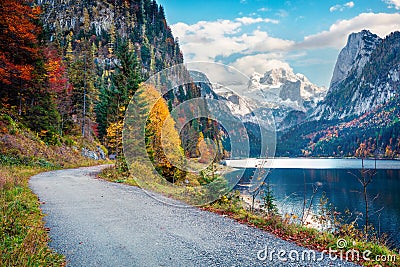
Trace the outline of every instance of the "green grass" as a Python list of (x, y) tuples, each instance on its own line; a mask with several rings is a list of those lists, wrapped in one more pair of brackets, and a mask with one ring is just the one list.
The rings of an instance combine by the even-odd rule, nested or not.
[(1, 221), (0, 244), (0, 266), (63, 266), (65, 261), (64, 256), (56, 253), (48, 247), (49, 238), (43, 222), (43, 214), (40, 209), (38, 198), (28, 187), (28, 180), (31, 176), (40, 172), (48, 170), (48, 168), (32, 167), (0, 167), (0, 175), (5, 182), (1, 191), (0, 196), (1, 209), (0, 210)]
[(90, 140), (83, 138), (78, 135), (64, 136), (57, 145), (48, 145), (25, 126), (15, 121), (9, 115), (0, 115), (0, 218), (1, 222), (0, 229), (0, 266), (65, 266), (65, 256), (56, 253), (48, 247), (49, 237), (43, 219), (45, 215), (41, 211), (38, 197), (29, 189), (28, 182), (30, 177), (41, 172), (57, 169), (77, 167), (108, 163), (104, 161), (94, 161), (80, 156), (81, 147), (85, 147), (94, 150), (99, 143), (94, 140)]
[(98, 177), (107, 181), (118, 183), (122, 183), (127, 184), (133, 186), (139, 186), (135, 180), (131, 177), (129, 175), (127, 172), (119, 170), (119, 169), (113, 166), (111, 166), (111, 167), (103, 169), (101, 173), (99, 174)]

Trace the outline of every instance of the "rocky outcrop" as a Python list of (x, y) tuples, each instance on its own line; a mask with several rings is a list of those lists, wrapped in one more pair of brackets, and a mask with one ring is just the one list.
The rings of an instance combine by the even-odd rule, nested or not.
[(347, 78), (350, 74), (354, 74), (356, 78), (360, 77), (360, 76), (365, 65), (369, 60), (372, 52), (374, 51), (376, 47), (382, 40), (381, 38), (367, 30), (362, 31), (357, 33), (353, 33), (349, 35), (348, 40), (346, 45), (339, 54), (334, 70), (330, 85), (329, 91), (335, 90), (338, 85)]
[(350, 35), (348, 43), (339, 55), (335, 70), (329, 90), (325, 100), (320, 103), (311, 115), (311, 119), (336, 120), (342, 120), (370, 112), (391, 101), (399, 95), (400, 51), (400, 32), (392, 33), (383, 40), (368, 31), (362, 31), (362, 32)]

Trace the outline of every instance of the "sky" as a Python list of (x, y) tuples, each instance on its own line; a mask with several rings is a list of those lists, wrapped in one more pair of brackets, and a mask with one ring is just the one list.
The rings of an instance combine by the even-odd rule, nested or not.
[(178, 38), (186, 62), (205, 61), (222, 63), (236, 68), (249, 76), (254, 72), (263, 73), (273, 68), (281, 67), (292, 68), (295, 73), (302, 73), (312, 82), (320, 86), (328, 87), (330, 82), (337, 57), (340, 51), (345, 46), (349, 34), (366, 29), (376, 34), (382, 38), (394, 31), (400, 30), (400, 0), (314, 0), (310, 1), (300, 0), (195, 0), (157, 0), (165, 9), (167, 21), (171, 28), (174, 36)]

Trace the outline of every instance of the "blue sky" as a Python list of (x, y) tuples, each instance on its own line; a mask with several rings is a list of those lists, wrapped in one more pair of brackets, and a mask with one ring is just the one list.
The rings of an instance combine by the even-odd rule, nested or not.
[(174, 36), (179, 38), (186, 61), (214, 61), (230, 65), (249, 75), (256, 71), (262, 73), (272, 68), (281, 67), (291, 67), (295, 72), (304, 74), (313, 82), (321, 86), (328, 86), (339, 51), (345, 44), (350, 33), (368, 29), (382, 37), (396, 30), (400, 30), (400, 0), (368, 0), (358, 1), (322, 0), (316, 1), (294, 0), (290, 1), (260, 0), (199, 0), (195, 1), (181, 0), (158, 0), (158, 3), (164, 6), (167, 20), (173, 31)]

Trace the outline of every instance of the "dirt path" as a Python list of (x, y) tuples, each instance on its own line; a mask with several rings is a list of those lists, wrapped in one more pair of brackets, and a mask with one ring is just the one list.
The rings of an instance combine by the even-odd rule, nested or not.
[[(48, 215), (45, 219), (52, 239), (51, 246), (58, 252), (66, 255), (68, 266), (356, 266), (352, 264), (329, 260), (327, 256), (322, 260), (291, 261), (288, 254), (292, 251), (297, 251), (301, 260), (304, 249), (259, 230), (238, 223), (230, 219), (192, 207), (183, 208), (168, 204), (175, 202), (164, 198), (166, 203), (155, 200), (139, 188), (102, 181), (95, 178), (95, 173), (100, 170), (101, 166), (48, 172), (31, 177), (30, 186), (43, 202), (42, 209)], [(280, 249), (286, 250), (286, 260), (278, 260), (278, 253), (271, 253)], [(274, 260), (260, 260), (264, 255), (266, 245)], [(319, 258), (321, 254), (317, 253), (315, 258)], [(292, 252), (292, 257), (297, 253)]]

